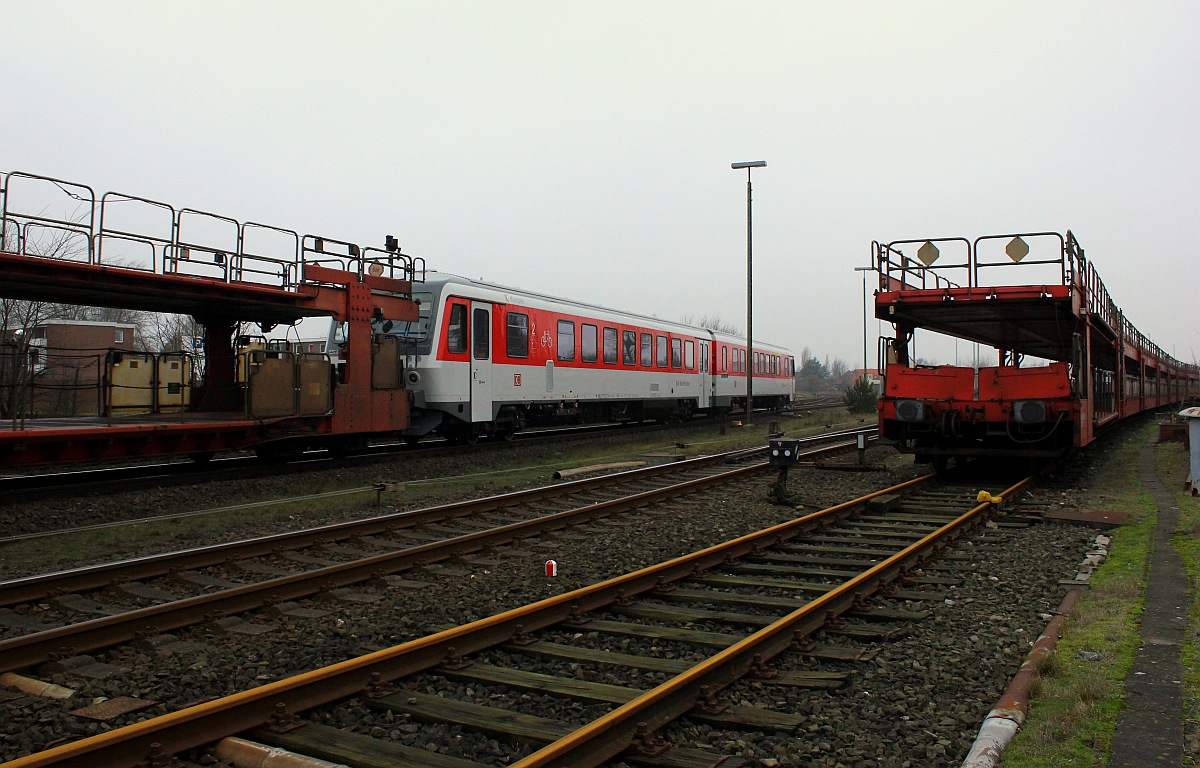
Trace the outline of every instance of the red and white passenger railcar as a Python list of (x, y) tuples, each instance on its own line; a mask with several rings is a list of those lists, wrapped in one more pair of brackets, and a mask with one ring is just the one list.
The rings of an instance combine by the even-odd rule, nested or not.
[[(880, 340), (884, 383), (879, 406), (880, 436), (922, 460), (942, 464), (952, 457), (994, 456), (1053, 457), (1089, 444), (1099, 432), (1125, 417), (1200, 396), (1200, 369), (1172, 358), (1138, 331), (1116, 305), (1071, 232), (981, 237), (973, 241), (960, 238), (874, 243), (873, 260), (881, 275), (875, 315), (896, 325), (896, 337)], [(927, 330), (995, 348), (997, 364), (986, 367), (918, 364), (910, 347), (916, 330)], [(914, 248), (917, 259), (905, 255), (901, 248)]]
[[(404, 433), (411, 438), (437, 431), (455, 440), (471, 440), (486, 434), (509, 436), (528, 423), (568, 416), (591, 421), (686, 418), (695, 413), (743, 406), (746, 395), (747, 369), (745, 341), (706, 329), (444, 274), (429, 273), (413, 294), (420, 303), (420, 320), (376, 329), (400, 338), (405, 356), (406, 387), (414, 393), (413, 427)], [(778, 408), (791, 400), (794, 392), (794, 358), (787, 349), (755, 342), (753, 384), (755, 405)]]

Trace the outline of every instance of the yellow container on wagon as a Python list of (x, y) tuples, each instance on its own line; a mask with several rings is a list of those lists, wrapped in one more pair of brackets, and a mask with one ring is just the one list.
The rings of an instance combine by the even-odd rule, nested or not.
[(107, 413), (120, 412), (151, 412), (153, 403), (155, 367), (154, 355), (147, 353), (137, 353), (121, 351), (112, 351), (107, 355), (105, 399), (105, 409)]
[(191, 384), (193, 372), (193, 365), (190, 357), (182, 353), (165, 353), (158, 356), (156, 369), (157, 399), (156, 403), (158, 411), (182, 411), (190, 405)]

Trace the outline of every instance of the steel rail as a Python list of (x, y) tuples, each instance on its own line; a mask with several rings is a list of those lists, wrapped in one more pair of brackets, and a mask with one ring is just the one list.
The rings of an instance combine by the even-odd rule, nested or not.
[[(743, 557), (822, 526), (826, 520), (843, 518), (871, 499), (931, 481), (937, 476), (931, 474), (677, 558), (599, 583), (376, 652), (282, 680), (46, 750), (5, 764), (5, 768), (95, 768), (136, 768), (149, 755), (171, 755), (267, 724), (280, 716), (319, 706), (439, 665), (448, 658), (480, 652), (529, 632), (538, 631), (707, 569), (718, 566), (730, 558)], [(624, 717), (614, 720), (601, 718), (602, 732), (626, 738)], [(644, 696), (614, 712), (628, 713), (631, 705), (645, 706)], [(810, 631), (821, 625), (814, 616)], [(618, 752), (630, 746), (625, 740)]]
[[(756, 464), (700, 478), (489, 529), (286, 576), (59, 627), (0, 641), (0, 672), (14, 671), (45, 662), (59, 655), (73, 655), (172, 630), (375, 579), (422, 565), (496, 546), (626, 510), (683, 496), (760, 472), (768, 464)], [(841, 450), (841, 444), (820, 449), (826, 451)]]
[[(314, 527), (300, 530), (66, 570), (0, 582), (0, 607), (32, 602), (63, 592), (103, 588), (116, 583), (164, 576), (176, 570), (224, 565), (233, 560), (268, 555), (282, 548), (298, 548), (387, 532), (396, 528), (420, 525), (426, 522), (487, 512), (502, 507), (526, 504), (606, 486), (619, 479), (630, 481), (681, 472), (751, 456), (766, 450), (762, 447), (735, 451), (558, 484), (466, 501)], [(261, 506), (263, 501), (225, 507), (212, 511), (228, 512)], [(327, 496), (326, 493), (284, 499), (274, 503), (296, 503)], [(837, 438), (841, 433), (803, 438), (809, 444)], [(380, 489), (378, 485), (350, 489), (354, 492), (373, 493)], [(826, 450), (835, 451), (851, 446), (836, 444)]]
[[(794, 641), (813, 633), (829, 620), (849, 610), (857, 600), (870, 595), (925, 558), (946, 540), (957, 537), (997, 502), (989, 499), (898, 552), (791, 613), (718, 653), (686, 672), (665, 682), (561, 739), (512, 764), (509, 768), (582, 768), (599, 765), (615, 757), (633, 744), (639, 728), (655, 731), (691, 710), (706, 692), (716, 692), (748, 674), (756, 661), (768, 660), (789, 648)], [(999, 498), (1006, 498), (1032, 481), (1032, 476), (1003, 491)]]

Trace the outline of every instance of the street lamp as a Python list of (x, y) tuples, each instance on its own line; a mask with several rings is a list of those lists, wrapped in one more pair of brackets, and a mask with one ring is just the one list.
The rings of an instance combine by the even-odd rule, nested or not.
[(863, 304), (863, 376), (867, 377), (868, 361), (868, 323), (866, 273), (875, 270), (874, 266), (868, 267), (855, 267), (854, 271), (863, 272), (863, 284), (862, 288)]
[(746, 424), (752, 423), (753, 417), (753, 377), (754, 365), (753, 342), (753, 290), (752, 267), (752, 190), (750, 176), (750, 169), (765, 167), (767, 161), (733, 162), (731, 168), (737, 170), (746, 169), (747, 173), (747, 323), (747, 338), (746, 379), (747, 383), (746, 398)]

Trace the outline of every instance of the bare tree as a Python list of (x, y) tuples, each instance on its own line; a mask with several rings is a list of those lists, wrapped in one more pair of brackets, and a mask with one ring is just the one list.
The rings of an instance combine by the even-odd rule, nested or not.
[(162, 352), (192, 351), (195, 345), (194, 340), (203, 336), (203, 327), (188, 315), (148, 313), (145, 320), (143, 339), (149, 351)]
[(697, 319), (695, 315), (691, 314), (686, 314), (681, 321), (683, 324), (701, 327), (720, 333), (736, 336), (742, 335), (743, 333), (740, 327), (734, 323), (724, 320), (717, 315), (710, 315), (706, 314)]

